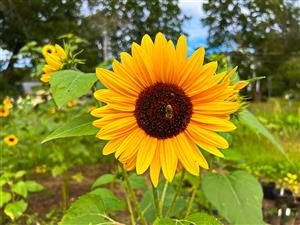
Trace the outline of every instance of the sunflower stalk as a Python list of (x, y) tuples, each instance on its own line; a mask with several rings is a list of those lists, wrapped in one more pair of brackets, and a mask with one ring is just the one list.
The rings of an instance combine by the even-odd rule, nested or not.
[(200, 175), (196, 178), (196, 182), (195, 182), (193, 187), (192, 194), (189, 201), (188, 206), (185, 217), (186, 217), (191, 213), (193, 205), (195, 199), (196, 193), (200, 185), (201, 177), (201, 170), (199, 174)]
[(158, 195), (157, 188), (154, 187), (152, 183), (152, 191), (154, 203), (155, 208), (157, 217), (160, 218), (162, 218), (162, 213), (161, 215), (162, 210), (160, 208), (159, 200)]
[(123, 167), (124, 166), (121, 166), (122, 170), (123, 176), (127, 185), (128, 191), (131, 199), (135, 207), (137, 213), (140, 219), (142, 225), (147, 225), (147, 223), (145, 219), (140, 206), (138, 202), (135, 194), (133, 190), (127, 173)]
[(132, 209), (131, 202), (129, 196), (129, 194), (127, 189), (126, 187), (124, 191), (127, 204), (129, 213), (130, 215), (131, 224), (133, 225), (137, 225), (136, 224), (133, 211)]
[(165, 183), (161, 198), (159, 202), (159, 205), (160, 215), (162, 215), (164, 201), (165, 201), (166, 194), (168, 187), (168, 182), (166, 179)]
[(181, 191), (184, 179), (185, 174), (185, 170), (183, 169), (181, 173), (181, 175), (178, 186), (177, 187), (176, 191), (174, 195), (170, 206), (167, 212), (166, 217), (170, 217), (172, 214), (172, 212), (174, 208), (177, 198), (179, 195)]

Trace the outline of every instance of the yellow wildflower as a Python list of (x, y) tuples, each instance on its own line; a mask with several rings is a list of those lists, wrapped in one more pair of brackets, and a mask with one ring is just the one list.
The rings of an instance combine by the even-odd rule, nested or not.
[(4, 136), (4, 141), (7, 145), (11, 146), (15, 146), (18, 142), (19, 141), (17, 137), (15, 135), (11, 134), (12, 135), (9, 135), (5, 137)]

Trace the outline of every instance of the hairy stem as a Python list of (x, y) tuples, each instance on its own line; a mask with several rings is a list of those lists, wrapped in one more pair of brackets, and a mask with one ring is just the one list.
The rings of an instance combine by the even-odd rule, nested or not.
[(161, 210), (160, 207), (158, 195), (157, 188), (154, 187), (152, 183), (152, 191), (154, 203), (155, 208), (157, 217), (160, 218), (162, 218)]
[(129, 194), (127, 189), (125, 189), (125, 195), (128, 208), (128, 210), (130, 214), (131, 223), (132, 225), (136, 225), (136, 224), (132, 208), (131, 203), (129, 196)]
[(122, 170), (123, 176), (127, 185), (128, 191), (131, 199), (134, 205), (138, 215), (141, 221), (141, 224), (146, 225), (147, 225), (147, 223), (142, 212), (139, 204), (135, 194), (132, 188), (128, 175), (126, 171), (123, 167), (124, 166), (121, 166)]
[(164, 187), (161, 197), (161, 198), (159, 202), (159, 205), (160, 215), (163, 215), (162, 211), (164, 202), (166, 195), (166, 194), (168, 187), (168, 182), (166, 179)]
[(172, 212), (174, 208), (177, 198), (179, 195), (181, 191), (182, 187), (185, 174), (185, 170), (183, 169), (181, 173), (181, 175), (180, 180), (175, 193), (172, 200), (171, 204), (167, 212), (166, 217), (170, 217), (172, 214)]
[(196, 180), (196, 182), (195, 182), (193, 187), (192, 194), (189, 201), (188, 206), (185, 217), (187, 217), (191, 212), (195, 198), (196, 194), (200, 184), (201, 178), (201, 171), (200, 171), (199, 175)]

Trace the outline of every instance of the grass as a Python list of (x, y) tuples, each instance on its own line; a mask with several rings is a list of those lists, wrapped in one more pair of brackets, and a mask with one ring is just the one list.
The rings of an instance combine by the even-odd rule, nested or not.
[(255, 103), (250, 104), (250, 110), (257, 116), (258, 120), (266, 126), (280, 143), (282, 144), (288, 155), (290, 162), (267, 140), (251, 131), (245, 127), (241, 126), (233, 133), (232, 150), (238, 154), (245, 162), (247, 168), (256, 175), (260, 177), (266, 177), (274, 181), (282, 179), (289, 173), (297, 174), (299, 183), (300, 179), (300, 134), (299, 130), (300, 128), (299, 112), (300, 102), (294, 102), (291, 104), (284, 100), (275, 99), (271, 99), (267, 102)]

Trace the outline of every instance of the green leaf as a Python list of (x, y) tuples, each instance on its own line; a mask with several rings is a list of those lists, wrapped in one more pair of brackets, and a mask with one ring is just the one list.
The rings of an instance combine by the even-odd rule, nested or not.
[(15, 220), (19, 218), (25, 211), (27, 208), (27, 203), (23, 200), (19, 200), (21, 201), (14, 202), (7, 204), (4, 210), (4, 213), (12, 219), (10, 220)]
[[(173, 220), (166, 218), (160, 218), (162, 219), (157, 218), (154, 222), (153, 225), (176, 225), (177, 223)], [(183, 223), (178, 223), (181, 224)]]
[(23, 177), (26, 173), (26, 171), (22, 170), (21, 170), (17, 172), (16, 173), (14, 177), (17, 178)]
[(82, 115), (77, 117), (73, 119), (68, 123), (63, 126), (58, 128), (43, 140), (42, 143), (55, 139), (60, 138), (70, 137), (86, 135), (94, 135), (97, 133), (98, 129), (93, 126), (92, 122), (95, 118), (88, 114), (84, 114)]
[(124, 201), (119, 199), (115, 196), (113, 192), (105, 188), (98, 188), (88, 194), (91, 194), (99, 196), (100, 196), (102, 200), (105, 207), (105, 211), (107, 212), (120, 211), (125, 209), (125, 203)]
[(2, 208), (4, 204), (10, 201), (11, 199), (11, 194), (7, 192), (5, 192), (1, 190), (0, 191), (0, 208)]
[(101, 176), (93, 183), (93, 184), (91, 188), (93, 189), (102, 185), (106, 184), (111, 183), (116, 179), (115, 175), (111, 174), (105, 174)]
[(43, 190), (44, 188), (42, 185), (34, 181), (25, 181), (26, 187), (28, 192), (37, 192)]
[(227, 176), (213, 173), (209, 173), (204, 176), (202, 183), (202, 188), (205, 196), (210, 203), (218, 210), (219, 214), (225, 218), (232, 224), (256, 224), (254, 225), (264, 224), (263, 220), (262, 211), (262, 206), (263, 194), (261, 186), (255, 177), (244, 171), (236, 171), (226, 175)]
[(21, 181), (17, 182), (18, 183), (12, 185), (11, 189), (13, 192), (18, 194), (24, 197), (25, 198), (27, 198), (27, 187), (24, 181)]
[(240, 122), (249, 128), (253, 131), (261, 135), (262, 135), (270, 141), (276, 148), (278, 150), (287, 158), (289, 158), (288, 157), (283, 147), (282, 146), (267, 129), (261, 124), (251, 112), (246, 109), (239, 113), (239, 117), (238, 117)]
[(69, 100), (73, 100), (84, 95), (88, 93), (93, 85), (97, 80), (96, 74), (92, 73), (83, 73), (79, 71), (71, 70), (63, 70), (52, 73), (50, 82), (51, 86), (50, 90), (55, 101), (58, 107), (60, 107), (64, 104), (66, 104)]
[(184, 222), (181, 224), (192, 225), (222, 225), (222, 224), (218, 219), (213, 216), (206, 213), (195, 213), (190, 215), (183, 220), (180, 221)]
[(132, 174), (129, 178), (133, 189), (143, 189), (143, 190), (147, 189), (147, 185), (144, 177), (143, 176), (139, 176), (136, 174)]
[(222, 225), (222, 223), (220, 222), (214, 217), (213, 216), (206, 213), (196, 213), (190, 215), (184, 219), (174, 219), (174, 220), (166, 218), (161, 219), (157, 218), (154, 222), (153, 225), (195, 225)]
[(59, 223), (59, 225), (72, 225), (76, 224), (89, 225), (94, 225), (107, 222), (109, 221), (104, 217), (106, 217), (105, 208), (102, 198), (100, 196), (91, 194), (90, 193), (82, 196), (71, 205), (67, 212)]

